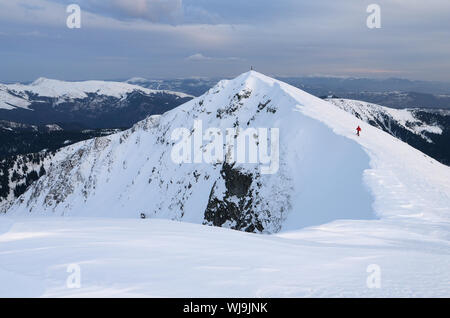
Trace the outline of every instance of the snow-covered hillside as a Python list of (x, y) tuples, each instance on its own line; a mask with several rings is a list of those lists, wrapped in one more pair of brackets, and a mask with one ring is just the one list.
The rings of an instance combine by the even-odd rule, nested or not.
[[(48, 215), (125, 217), (138, 218), (142, 212), (151, 218), (161, 218), (207, 224), (254, 232), (271, 233), (325, 223), (337, 219), (368, 219), (384, 217), (418, 217), (428, 219), (448, 219), (450, 196), (450, 169), (404, 143), (326, 102), (291, 86), (255, 72), (248, 72), (230, 81), (223, 81), (204, 95), (160, 116), (153, 116), (122, 133), (81, 143), (65, 148), (56, 154), (55, 160), (61, 163), (51, 167), (45, 177), (41, 179), (12, 206), (8, 215)], [(170, 159), (174, 142), (170, 139), (174, 129), (184, 127), (192, 131), (196, 120), (202, 120), (204, 129), (215, 127), (222, 129), (236, 127), (243, 129), (251, 127), (279, 128), (280, 133), (279, 156), (279, 171), (274, 174), (262, 174), (258, 164), (176, 164)], [(364, 134), (359, 138), (353, 133), (357, 125), (363, 127)], [(265, 140), (255, 134), (249, 142), (257, 144)]]

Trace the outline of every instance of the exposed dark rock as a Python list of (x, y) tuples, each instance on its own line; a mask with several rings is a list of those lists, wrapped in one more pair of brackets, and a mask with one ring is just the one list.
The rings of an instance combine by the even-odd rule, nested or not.
[[(264, 228), (256, 213), (253, 210), (253, 204), (254, 196), (252, 195), (251, 186), (254, 180), (254, 175), (250, 174), (246, 174), (234, 168), (234, 164), (224, 163), (221, 170), (221, 178), (215, 182), (211, 190), (207, 207), (205, 211), (205, 224), (217, 226), (222, 226), (228, 221), (231, 229), (240, 230), (250, 232), (262, 232)], [(220, 193), (219, 189), (220, 182), (226, 188), (225, 193)]]

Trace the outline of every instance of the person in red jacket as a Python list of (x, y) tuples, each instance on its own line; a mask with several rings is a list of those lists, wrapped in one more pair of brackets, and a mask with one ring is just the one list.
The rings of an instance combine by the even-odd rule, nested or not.
[(360, 133), (362, 129), (361, 129), (359, 125), (356, 129), (357, 132), (357, 136), (360, 136)]

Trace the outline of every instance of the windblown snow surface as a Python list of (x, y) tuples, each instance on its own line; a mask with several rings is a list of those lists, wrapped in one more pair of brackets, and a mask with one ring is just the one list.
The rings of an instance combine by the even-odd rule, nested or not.
[[(207, 93), (159, 117), (151, 117), (125, 132), (73, 145), (58, 152), (48, 173), (19, 198), (0, 219), (0, 296), (73, 297), (119, 296), (158, 297), (408, 297), (450, 297), (450, 219), (450, 169), (399, 140), (328, 103), (291, 86), (255, 72), (248, 72), (231, 81), (223, 81)], [(227, 181), (220, 165), (196, 164), (177, 165), (170, 160), (170, 131), (178, 127), (192, 128), (195, 119), (202, 119), (205, 127), (276, 127), (280, 129), (280, 169), (275, 175), (261, 175), (257, 165), (237, 164), (233, 169), (253, 179), (245, 195), (226, 197)], [(231, 207), (236, 201), (252, 208), (238, 210), (246, 217), (225, 219), (220, 228), (203, 226), (212, 222), (205, 211), (214, 214), (209, 205), (212, 199)], [(70, 274), (66, 270), (70, 264), (80, 265), (81, 288), (68, 288), (66, 282)], [(374, 265), (379, 269), (379, 289), (367, 283)], [(358, 138), (355, 134), (356, 125), (363, 127), (363, 135)], [(265, 233), (259, 234), (234, 231), (229, 228)], [(138, 219), (141, 212), (148, 214), (147, 220)]]

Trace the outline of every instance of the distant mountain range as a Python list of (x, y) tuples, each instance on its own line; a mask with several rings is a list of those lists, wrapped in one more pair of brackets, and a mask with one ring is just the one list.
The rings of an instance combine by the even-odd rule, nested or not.
[(193, 98), (189, 95), (176, 92), (161, 90), (153, 90), (125, 83), (100, 81), (70, 82), (41, 78), (28, 85), (18, 84), (0, 84), (0, 120), (16, 122), (23, 124), (41, 126), (51, 124), (56, 124), (63, 129), (88, 129), (111, 128), (125, 128), (130, 127), (138, 121), (143, 119), (149, 115), (161, 114)]
[(430, 81), (416, 81), (412, 80), (395, 78), (381, 79), (357, 78), (325, 77), (285, 77), (281, 79), (297, 87), (307, 87), (316, 90), (317, 93), (324, 94), (331, 92), (388, 92), (392, 91), (415, 92), (437, 95), (446, 94), (450, 95), (450, 83)]
[[(415, 81), (393, 78), (385, 79), (344, 78), (332, 77), (291, 77), (287, 78), (278, 78), (281, 80), (316, 96), (323, 97), (327, 97), (333, 95), (342, 98), (360, 100), (383, 105), (394, 108), (445, 108), (450, 109), (450, 83), (419, 81)], [(183, 92), (190, 95), (199, 96), (215, 85), (220, 80), (212, 78), (159, 80), (149, 80), (142, 78), (132, 78), (125, 82), (151, 89), (163, 89)]]
[(216, 85), (219, 80), (218, 78), (198, 78), (176, 79), (148, 80), (150, 79), (135, 77), (124, 82), (131, 84), (154, 90), (167, 90), (181, 92), (191, 95), (195, 96), (199, 96), (203, 94), (215, 85)]
[(113, 133), (128, 128), (150, 115), (161, 114), (192, 99), (191, 95), (165, 90), (154, 90), (120, 82), (95, 81), (75, 82), (68, 82), (43, 78), (39, 79), (30, 84), (0, 84), (0, 159), (8, 156), (33, 153), (43, 150), (54, 151), (62, 147), (84, 140)]

